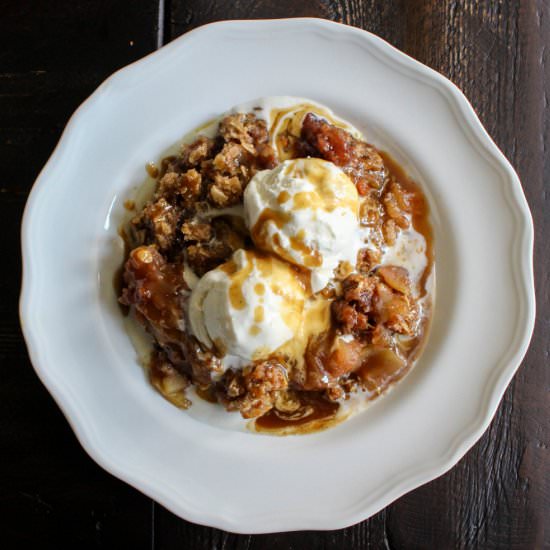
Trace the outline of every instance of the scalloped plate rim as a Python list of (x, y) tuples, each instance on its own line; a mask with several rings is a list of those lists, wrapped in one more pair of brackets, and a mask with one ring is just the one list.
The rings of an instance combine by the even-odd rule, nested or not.
[[(38, 376), (56, 401), (86, 452), (105, 470), (133, 486), (180, 516), (196, 523), (242, 533), (261, 533), (306, 529), (327, 530), (343, 528), (368, 518), (404, 494), (432, 480), (450, 470), (484, 433), (493, 418), (503, 394), (526, 353), (534, 326), (535, 314), (535, 302), (533, 268), (533, 227), (531, 215), (518, 177), (511, 165), (489, 136), (463, 93), (448, 79), (400, 51), (379, 37), (369, 32), (339, 23), (315, 18), (292, 18), (286, 19), (236, 20), (215, 22), (195, 28), (161, 48), (115, 72), (100, 85), (80, 106), (70, 118), (56, 147), (37, 178), (27, 201), (23, 217), (21, 237), (23, 261), (23, 278), (20, 302), (20, 315), (23, 332), (33, 366)], [(329, 524), (325, 519), (304, 522), (297, 518), (266, 518), (260, 515), (252, 529), (243, 529), (244, 517), (215, 514), (194, 513), (191, 502), (182, 502), (181, 495), (172, 496), (169, 489), (149, 484), (146, 474), (119, 461), (105, 449), (87, 424), (70, 389), (51, 375), (39, 356), (40, 346), (32, 322), (33, 273), (37, 271), (30, 253), (29, 235), (32, 229), (33, 211), (46, 188), (47, 176), (61, 160), (73, 128), (77, 126), (83, 114), (91, 108), (103, 94), (120, 84), (137, 68), (161, 59), (181, 48), (197, 34), (214, 30), (237, 30), (239, 26), (252, 27), (262, 25), (308, 25), (317, 32), (346, 34), (358, 41), (373, 44), (377, 55), (386, 58), (386, 63), (396, 62), (412, 76), (421, 77), (426, 83), (436, 87), (451, 104), (454, 113), (462, 115), (463, 128), (483, 147), (486, 160), (495, 164), (509, 182), (505, 190), (509, 202), (514, 205), (520, 223), (519, 232), (513, 245), (521, 248), (523, 261), (520, 266), (516, 265), (515, 282), (524, 295), (524, 318), (518, 324), (515, 341), (502, 361), (505, 365), (495, 371), (491, 388), (487, 387), (479, 415), (469, 429), (455, 436), (455, 443), (444, 456), (434, 457), (433, 463), (412, 474), (406, 473), (373, 502), (356, 502), (332, 518)]]

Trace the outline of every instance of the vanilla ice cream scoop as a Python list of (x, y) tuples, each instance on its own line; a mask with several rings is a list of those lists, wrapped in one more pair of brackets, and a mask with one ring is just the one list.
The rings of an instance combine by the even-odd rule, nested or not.
[(300, 327), (306, 294), (305, 285), (292, 266), (270, 255), (264, 255), (240, 249), (235, 252), (230, 261), (208, 272), (199, 280), (191, 295), (189, 307), (189, 316), (192, 330), (197, 339), (210, 349), (214, 348), (220, 353), (239, 357), (245, 360), (254, 360), (266, 357), (293, 337)]
[(358, 214), (359, 200), (355, 185), (342, 170), (332, 163), (318, 158), (305, 158), (285, 161), (273, 169), (259, 172), (252, 179), (244, 192), (245, 218), (255, 245), (260, 249), (269, 251), (290, 262), (311, 270), (311, 285), (314, 292), (324, 288), (340, 261), (348, 261), (353, 267), (356, 263), (357, 252), (360, 247)]

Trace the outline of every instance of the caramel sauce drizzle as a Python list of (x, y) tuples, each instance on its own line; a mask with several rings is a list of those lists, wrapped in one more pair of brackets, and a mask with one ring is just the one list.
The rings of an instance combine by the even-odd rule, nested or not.
[(287, 149), (284, 137), (286, 133), (296, 137), (300, 136), (303, 119), (310, 112), (315, 114), (323, 118), (332, 124), (338, 127), (346, 130), (350, 129), (349, 125), (333, 116), (329, 111), (319, 106), (307, 103), (302, 103), (291, 107), (276, 109), (272, 109), (270, 115), (270, 126), (273, 137), (273, 142), (280, 161), (287, 160), (292, 158), (292, 151)]

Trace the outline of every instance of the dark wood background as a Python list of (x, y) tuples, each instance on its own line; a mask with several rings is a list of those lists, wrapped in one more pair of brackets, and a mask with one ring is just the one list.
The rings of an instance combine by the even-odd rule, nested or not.
[[(0, 271), (0, 547), (5, 548), (95, 548), (210, 549), (405, 548), (550, 548), (549, 394), (550, 320), (550, 210), (549, 101), (550, 87), (550, 2), (543, 0), (247, 0), (0, 0), (0, 247), (3, 267)], [(362, 524), (335, 532), (303, 532), (255, 536), (236, 535), (184, 522), (127, 485), (101, 470), (81, 449), (68, 424), (31, 368), (19, 327), (17, 311), (21, 269), (19, 239), (21, 214), (32, 183), (53, 149), (70, 114), (109, 74), (196, 26), (220, 19), (281, 17), (316, 16), (343, 22), (374, 32), (413, 57), (443, 73), (463, 89), (491, 135), (518, 171), (534, 216), (536, 232), (535, 261), (538, 303), (537, 326), (528, 354), (503, 399), (493, 423), (481, 440), (451, 472), (407, 495)]]

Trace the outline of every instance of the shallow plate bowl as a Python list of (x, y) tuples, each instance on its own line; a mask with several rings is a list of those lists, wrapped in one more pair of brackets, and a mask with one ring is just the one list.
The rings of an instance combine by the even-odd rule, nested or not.
[[(195, 30), (110, 77), (76, 112), (32, 190), (24, 216), (22, 237), (24, 270), (20, 317), (34, 368), (60, 406), (87, 452), (103, 467), (187, 520), (237, 532), (255, 533), (307, 529), (337, 529), (365, 519), (403, 494), (449, 470), (484, 432), (526, 350), (534, 322), (532, 257), (533, 227), (518, 176), (484, 130), (465, 97), (451, 82), (367, 32), (320, 19), (218, 22)], [(112, 278), (122, 256), (117, 226), (124, 214), (123, 203), (144, 180), (144, 164), (158, 159), (188, 131), (234, 105), (258, 97), (271, 95), (303, 96), (322, 102), (363, 131), (370, 141), (393, 155), (424, 188), (430, 200), (436, 247), (437, 295), (433, 326), (426, 350), (413, 372), (389, 394), (362, 413), (329, 431), (306, 436), (281, 438), (234, 431), (216, 423), (216, 416), (189, 414), (170, 405), (147, 383), (117, 307)]]

